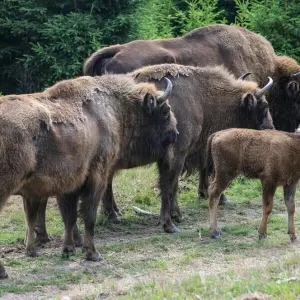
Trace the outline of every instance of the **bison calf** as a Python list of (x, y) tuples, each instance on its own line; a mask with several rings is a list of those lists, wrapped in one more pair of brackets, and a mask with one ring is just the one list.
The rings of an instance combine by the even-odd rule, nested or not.
[(220, 231), (217, 224), (217, 208), (220, 195), (229, 185), (234, 178), (239, 175), (243, 175), (249, 178), (256, 178), (261, 180), (263, 195), (263, 211), (261, 223), (259, 227), (259, 239), (265, 237), (267, 230), (267, 224), (268, 216), (272, 210), (274, 194), (278, 186), (283, 186), (284, 192), (284, 198), (288, 213), (288, 232), (292, 242), (296, 239), (294, 224), (295, 201), (294, 200), (297, 181), (300, 179), (300, 160), (299, 156), (300, 146), (300, 134), (292, 133), (288, 133), (272, 130), (257, 131), (246, 129), (231, 129), (218, 132), (210, 136), (207, 147), (209, 163), (213, 168), (214, 177), (208, 191), (209, 195), (210, 223), (213, 238), (220, 235)]

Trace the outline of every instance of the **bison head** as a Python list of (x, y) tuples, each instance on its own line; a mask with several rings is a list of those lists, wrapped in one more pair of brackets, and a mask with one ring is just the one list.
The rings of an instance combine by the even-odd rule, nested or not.
[(289, 77), (286, 83), (285, 89), (288, 96), (293, 98), (296, 99), (298, 98), (299, 103), (300, 101), (300, 72), (298, 72)]
[[(286, 67), (285, 70), (281, 70), (280, 76), (277, 80), (268, 97), (270, 105), (270, 109), (276, 129), (284, 131), (293, 132), (296, 130), (300, 123), (300, 72), (293, 73), (288, 75), (288, 67)], [(294, 72), (296, 61), (295, 64), (292, 64)]]
[(133, 166), (141, 165), (155, 161), (159, 159), (163, 158), (167, 147), (171, 144), (177, 141), (178, 132), (176, 127), (177, 122), (169, 104), (167, 99), (172, 90), (172, 82), (166, 78), (167, 86), (164, 92), (157, 92), (157, 94), (149, 93), (144, 94), (141, 104), (138, 110), (138, 114), (139, 116), (134, 134), (131, 139), (130, 162), (127, 157), (127, 161), (128, 165)]
[(249, 128), (258, 129), (274, 129), (274, 127), (271, 115), (270, 115), (268, 103), (266, 100), (265, 95), (270, 88), (271, 88), (273, 84), (273, 80), (269, 76), (269, 81), (267, 85), (261, 89), (259, 89), (253, 93), (248, 93), (243, 96), (241, 103), (241, 107), (243, 111), (243, 115), (245, 123), (245, 127)]

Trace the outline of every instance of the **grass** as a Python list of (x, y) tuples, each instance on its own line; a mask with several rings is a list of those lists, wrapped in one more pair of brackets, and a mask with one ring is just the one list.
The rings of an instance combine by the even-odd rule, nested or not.
[[(99, 263), (84, 262), (79, 248), (75, 256), (63, 258), (60, 250), (63, 233), (63, 225), (54, 199), (51, 200), (47, 212), (47, 228), (52, 238), (51, 242), (43, 247), (39, 258), (33, 259), (25, 256), (23, 242), (25, 231), (24, 217), (21, 197), (11, 197), (1, 214), (0, 248), (4, 262), (10, 277), (0, 283), (0, 297), (7, 293), (16, 293), (20, 299), (45, 297), (59, 300), (65, 293), (87, 299), (93, 299), (97, 297), (112, 299), (118, 298), (133, 299), (175, 299), (231, 299), (236, 296), (256, 291), (266, 293), (277, 299), (296, 299), (300, 294), (300, 286), (298, 281), (284, 281), (289, 278), (296, 277), (300, 267), (298, 244), (290, 245), (287, 230), (287, 214), (282, 198), (282, 188), (276, 192), (273, 211), (269, 219), (267, 240), (258, 241), (257, 231), (261, 215), (261, 189), (259, 181), (237, 178), (226, 192), (227, 197), (232, 201), (231, 207), (222, 207), (218, 215), (223, 235), (219, 240), (211, 240), (208, 228), (208, 201), (197, 199), (197, 176), (180, 179), (178, 201), (186, 221), (178, 225), (182, 232), (172, 235), (164, 234), (156, 218), (137, 216), (132, 209), (134, 205), (143, 209), (159, 212), (160, 200), (156, 192), (151, 188), (158, 178), (155, 166), (120, 172), (114, 182), (115, 197), (123, 213), (121, 224), (111, 224), (99, 214), (95, 236), (96, 246), (106, 259)], [(296, 231), (300, 227), (296, 216)]]

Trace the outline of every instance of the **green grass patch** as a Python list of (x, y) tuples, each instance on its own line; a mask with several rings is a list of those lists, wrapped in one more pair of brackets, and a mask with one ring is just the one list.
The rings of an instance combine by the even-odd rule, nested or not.
[[(182, 231), (172, 235), (164, 233), (156, 218), (136, 215), (131, 206), (137, 206), (143, 209), (158, 213), (160, 209), (160, 199), (153, 186), (157, 181), (157, 169), (153, 166), (120, 172), (114, 180), (115, 199), (122, 211), (121, 224), (111, 224), (107, 218), (99, 213), (95, 233), (96, 248), (104, 255), (106, 261), (99, 263), (85, 263), (79, 248), (76, 255), (62, 258), (61, 249), (64, 227), (55, 200), (50, 201), (47, 211), (47, 230), (54, 240), (41, 249), (41, 256), (36, 259), (25, 257), (23, 242), (25, 234), (25, 223), (21, 197), (11, 198), (1, 214), (0, 223), (0, 243), (4, 263), (10, 276), (8, 280), (1, 281), (0, 295), (7, 293), (23, 293), (29, 291), (39, 292), (42, 297), (49, 286), (61, 290), (69, 289), (70, 285), (93, 284), (114, 300), (120, 294), (129, 299), (195, 299), (199, 297), (205, 299), (230, 299), (237, 295), (257, 290), (267, 293), (278, 299), (292, 299), (299, 295), (297, 282), (283, 282), (278, 285), (277, 281), (294, 275), (293, 270), (298, 269), (298, 256), (289, 257), (279, 262), (278, 258), (292, 251), (287, 233), (287, 213), (282, 197), (282, 189), (278, 189), (274, 203), (274, 208), (269, 218), (267, 239), (259, 241), (257, 231), (261, 216), (261, 188), (260, 181), (236, 178), (226, 192), (226, 196), (232, 201), (232, 205), (220, 208), (218, 215), (219, 223), (223, 234), (219, 240), (210, 239), (208, 204), (206, 199), (197, 199), (198, 176), (194, 175), (180, 180), (179, 185), (178, 202), (185, 219), (183, 223), (176, 224)], [(241, 263), (250, 258), (260, 260), (262, 255), (271, 262), (263, 269), (258, 267), (251, 269), (247, 264), (236, 266), (237, 262)], [(134, 285), (131, 278), (143, 278), (145, 283), (129, 288)], [(123, 280), (129, 283), (124, 287), (117, 284)], [(299, 231), (300, 223), (296, 217), (296, 230)], [(268, 257), (273, 252), (277, 260)], [(219, 269), (218, 261), (224, 269)], [(88, 291), (83, 297), (89, 297)]]

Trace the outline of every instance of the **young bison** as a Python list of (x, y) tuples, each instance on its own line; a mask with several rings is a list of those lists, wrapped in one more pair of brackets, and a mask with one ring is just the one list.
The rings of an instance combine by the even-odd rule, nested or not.
[(274, 194), (278, 186), (283, 186), (284, 192), (284, 198), (288, 213), (288, 232), (292, 242), (296, 240), (294, 224), (295, 201), (294, 200), (297, 181), (300, 179), (300, 161), (299, 157), (300, 141), (300, 135), (295, 133), (288, 133), (272, 130), (259, 131), (247, 129), (230, 129), (217, 132), (209, 137), (207, 147), (208, 153), (209, 165), (213, 167), (214, 178), (208, 189), (209, 197), (210, 222), (212, 233), (212, 237), (217, 237), (221, 234), (217, 224), (217, 208), (220, 195), (229, 185), (232, 180), (237, 176), (241, 174), (249, 178), (256, 178), (261, 180), (263, 195), (263, 213), (261, 223), (259, 229), (259, 239), (265, 237), (267, 230), (267, 224), (268, 216), (272, 210)]

